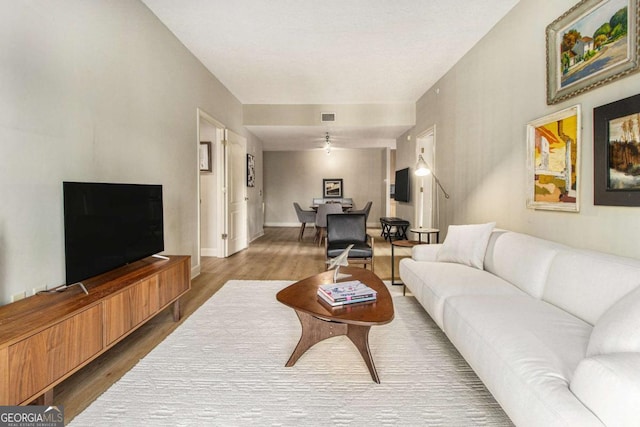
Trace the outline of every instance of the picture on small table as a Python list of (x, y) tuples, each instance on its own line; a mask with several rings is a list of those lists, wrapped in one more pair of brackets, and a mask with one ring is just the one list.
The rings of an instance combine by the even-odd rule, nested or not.
[(343, 179), (323, 179), (323, 198), (342, 198), (343, 192)]

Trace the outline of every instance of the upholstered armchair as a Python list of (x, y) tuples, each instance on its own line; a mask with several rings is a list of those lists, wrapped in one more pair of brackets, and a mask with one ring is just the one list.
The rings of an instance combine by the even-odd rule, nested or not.
[(372, 272), (374, 271), (374, 245), (373, 238), (366, 233), (366, 214), (349, 214), (331, 214), (327, 215), (327, 236), (325, 242), (325, 250), (327, 260), (340, 255), (350, 244), (354, 245), (349, 253), (348, 260), (350, 264), (363, 264), (365, 269), (368, 264)]

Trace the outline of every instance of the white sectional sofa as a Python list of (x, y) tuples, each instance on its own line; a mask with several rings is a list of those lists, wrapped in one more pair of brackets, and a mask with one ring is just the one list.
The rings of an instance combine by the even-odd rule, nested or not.
[(400, 276), (407, 287), (467, 361), (517, 426), (640, 426), (640, 261), (595, 252), (579, 250), (516, 232), (493, 230), (489, 224), (451, 227), (444, 244), (415, 246), (411, 257), (400, 262)]

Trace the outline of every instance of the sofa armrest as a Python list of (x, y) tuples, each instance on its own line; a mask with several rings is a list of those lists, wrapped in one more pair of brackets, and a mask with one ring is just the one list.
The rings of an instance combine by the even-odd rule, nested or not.
[(640, 353), (611, 353), (583, 359), (578, 365), (570, 385), (571, 390), (577, 398), (597, 416), (605, 425), (628, 426), (640, 426), (640, 363)]
[(412, 258), (416, 261), (436, 261), (436, 256), (438, 252), (442, 246), (442, 244), (420, 244), (422, 245), (417, 245), (412, 248)]

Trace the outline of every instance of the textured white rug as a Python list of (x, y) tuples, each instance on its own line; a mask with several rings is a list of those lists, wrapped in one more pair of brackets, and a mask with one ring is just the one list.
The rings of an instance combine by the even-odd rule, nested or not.
[(313, 346), (291, 369), (284, 366), (299, 338), (301, 328), (294, 311), (276, 301), (275, 294), (289, 283), (269, 281), (230, 281), (139, 363), (71, 422), (69, 426), (232, 426), (255, 425), (315, 426), (330, 425), (372, 426), (387, 425), (458, 426), (507, 426), (512, 424), (481, 382), (413, 297), (402, 297), (401, 287), (392, 287), (396, 318), (388, 325), (371, 327), (370, 346), (382, 384), (374, 383), (361, 357), (351, 342), (344, 336), (330, 339)]

